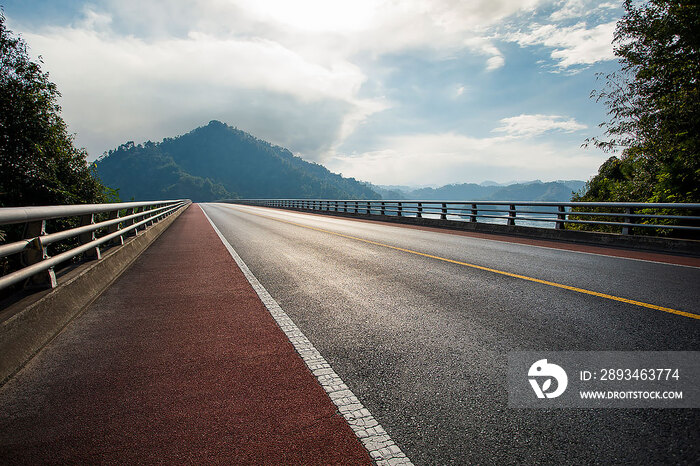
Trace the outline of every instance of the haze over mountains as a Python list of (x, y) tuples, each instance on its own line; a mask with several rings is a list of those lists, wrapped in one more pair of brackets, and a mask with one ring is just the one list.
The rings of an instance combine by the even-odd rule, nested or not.
[(186, 134), (157, 143), (149, 141), (142, 144), (126, 143), (104, 155), (95, 164), (99, 176), (105, 185), (118, 189), (121, 200), (145, 200), (175, 198), (189, 198), (197, 202), (236, 198), (295, 198), (468, 200), (522, 200), (569, 201), (573, 190), (577, 191), (584, 185), (583, 181), (532, 182), (503, 185), (492, 183), (475, 184), (471, 183), (447, 185), (439, 188), (387, 187), (374, 185), (332, 173), (321, 165), (308, 162), (292, 154), (289, 150), (274, 145), (218, 121), (212, 121), (207, 125), (193, 130)]
[(562, 180), (550, 182), (536, 181), (517, 183), (506, 185), (489, 182), (478, 184), (470, 183), (446, 185), (438, 188), (425, 187), (421, 188), (414, 188), (403, 186), (372, 186), (384, 199), (413, 199), (436, 200), (485, 200), (500, 201), (504, 200), (525, 201), (556, 201), (563, 202), (570, 201), (572, 192), (576, 192), (585, 186), (585, 182), (577, 180)]

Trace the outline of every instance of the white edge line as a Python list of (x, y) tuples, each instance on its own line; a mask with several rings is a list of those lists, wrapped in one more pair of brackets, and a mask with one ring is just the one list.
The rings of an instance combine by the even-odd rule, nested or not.
[[(580, 251), (569, 249), (525, 243), (512, 242), (504, 240), (486, 238), (464, 235), (464, 237), (489, 242), (505, 243), (557, 251), (563, 251), (573, 253), (597, 256), (616, 259), (621, 259), (662, 265), (700, 269), (700, 266), (697, 266), (645, 259), (614, 255), (597, 252)], [(313, 215), (326, 218), (327, 216), (323, 214), (319, 214), (313, 211), (309, 212), (303, 212), (278, 208), (270, 208), (282, 210), (286, 212)], [(363, 219), (352, 217), (335, 217), (330, 215), (331, 218), (343, 220), (367, 220), (373, 222), (382, 222), (382, 220), (374, 219)], [(447, 231), (422, 230), (434, 233), (451, 235), (456, 236), (462, 236)], [(388, 227), (403, 228), (402, 226), (396, 225), (386, 221)], [(429, 226), (429, 228), (438, 229), (441, 227)], [(546, 239), (532, 238), (536, 240), (547, 241)], [(571, 244), (586, 245), (581, 243), (569, 243)], [(594, 247), (606, 247), (604, 246), (590, 245)], [(227, 207), (225, 203), (217, 203)], [(236, 204), (239, 206), (245, 206), (242, 204)], [(254, 206), (266, 208), (266, 206)], [(410, 224), (402, 224), (404, 225), (413, 226)], [(454, 230), (457, 231), (467, 231), (465, 230)], [(653, 250), (648, 252), (655, 253)], [(665, 253), (656, 253), (660, 255)]]
[(202, 211), (214, 230), (265, 306), (330, 398), (356, 435), (363, 444), (376, 464), (384, 466), (405, 465), (413, 464), (393, 441), (382, 427), (331, 367), (327, 361), (306, 337), (253, 274), (242, 259), (225, 238), (205, 211), (200, 204)]

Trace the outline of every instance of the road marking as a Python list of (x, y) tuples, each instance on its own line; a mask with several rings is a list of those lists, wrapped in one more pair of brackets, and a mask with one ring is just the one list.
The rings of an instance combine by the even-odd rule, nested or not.
[(301, 331), (258, 280), (221, 232), (203, 208), (202, 211), (214, 230), (261, 300), (302, 359), (321, 385), (355, 434), (365, 447), (378, 466), (413, 466), (412, 462), (401, 450), (369, 411), (354, 394), (332, 368), (328, 362)]
[[(467, 237), (475, 241), (504, 243), (556, 251), (565, 251), (569, 253), (582, 254), (624, 260), (635, 261), (667, 266), (700, 269), (700, 266), (666, 261), (659, 259), (645, 259), (614, 254), (609, 251), (585, 251), (549, 245), (536, 244), (526, 241), (516, 241), (511, 238), (500, 237), (496, 234), (483, 233), (460, 230), (447, 229), (434, 226), (424, 226), (401, 223), (390, 223), (376, 219), (349, 217), (337, 217), (332, 215), (324, 215), (324, 211), (292, 211), (281, 208), (271, 207), (268, 209), (302, 217), (322, 218), (327, 221), (333, 219), (358, 222), (395, 228), (408, 228), (413, 230), (426, 231), (437, 234)], [(535, 241), (550, 241), (545, 239), (531, 238)], [(488, 235), (489, 237), (476, 236), (478, 235)]]
[(230, 209), (268, 219), (341, 237), (412, 254), (430, 258), (471, 268), (520, 279), (545, 285), (576, 292), (646, 308), (661, 311), (694, 319), (700, 320), (700, 315), (675, 309), (665, 307), (643, 302), (585, 289), (513, 273), (469, 263), (446, 258), (413, 250), (390, 245), (332, 231), (260, 214), (245, 210), (237, 209), (230, 206), (224, 206)]

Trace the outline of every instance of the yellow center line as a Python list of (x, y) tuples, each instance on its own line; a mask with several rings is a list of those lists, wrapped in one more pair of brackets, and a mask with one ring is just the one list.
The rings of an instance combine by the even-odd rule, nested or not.
[[(700, 315), (692, 313), (616, 296), (535, 278), (469, 263), (446, 258), (369, 240), (324, 229), (310, 226), (294, 222), (255, 213), (248, 210), (243, 210), (247, 213), (260, 217), (308, 229), (362, 242), (412, 254), (472, 268), (541, 284), (585, 294), (642, 307), (661, 311), (682, 316), (700, 320)], [(241, 211), (242, 210), (229, 206), (225, 206), (233, 210)]]

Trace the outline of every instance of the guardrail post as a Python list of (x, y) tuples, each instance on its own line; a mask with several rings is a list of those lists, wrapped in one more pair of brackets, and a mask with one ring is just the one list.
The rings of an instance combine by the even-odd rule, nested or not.
[(367, 208), (366, 212), (369, 216), (371, 213), (371, 202), (369, 201), (367, 201)]
[(442, 203), (441, 210), (441, 214), (440, 219), (447, 219), (447, 207), (446, 203)]
[[(134, 208), (127, 209), (127, 216), (129, 216), (138, 213), (138, 207), (134, 207)], [(124, 222), (124, 226), (125, 228), (130, 226), (137, 222), (135, 218), (133, 219), (129, 219)], [(125, 233), (127, 237), (128, 236), (136, 236), (138, 233), (138, 228), (135, 228)]]
[(477, 222), (477, 217), (478, 213), (477, 204), (471, 204), (471, 211), (470, 218), (470, 222)]
[[(101, 254), (99, 246), (90, 249), (83, 254), (84, 258), (92, 260), (97, 260), (101, 259)], [(83, 233), (79, 235), (79, 240), (80, 244), (85, 244), (95, 240), (95, 230), (89, 232)], [(80, 217), (81, 226), (91, 225), (95, 223), (94, 220), (94, 214), (88, 214)]]
[(397, 202), (397, 216), (402, 217), (402, 202)]
[[(158, 223), (161, 219), (162, 218), (161, 215), (163, 214), (156, 214), (152, 221), (152, 224)], [(152, 206), (151, 210), (155, 210), (163, 206), (165, 204), (157, 204)]]
[[(43, 220), (25, 224), (24, 233), (24, 238), (33, 238), (29, 248), (24, 250), (20, 257), (20, 261), (23, 266), (28, 266), (42, 261), (48, 258), (47, 250), (41, 241), (41, 236), (46, 235), (46, 222)], [(29, 278), (24, 285), (25, 288), (55, 288), (57, 284), (54, 270), (52, 268), (38, 273)]]
[(348, 205), (347, 201), (343, 201), (343, 212), (347, 213), (348, 211)]
[(354, 201), (354, 213), (357, 214), (359, 213), (359, 205), (358, 201)]
[[(110, 244), (115, 246), (119, 246), (124, 244), (124, 240), (123, 235), (119, 235), (110, 242)], [(119, 223), (114, 224), (108, 227), (107, 234), (116, 233), (119, 229)], [(116, 210), (109, 213), (108, 218), (110, 220), (114, 220), (119, 218), (119, 210)]]
[(558, 205), (558, 210), (557, 219), (560, 220), (555, 223), (555, 229), (564, 229), (565, 227), (566, 214), (566, 210), (565, 206), (560, 205), (559, 207)]
[(417, 212), (416, 217), (418, 218), (422, 218), (422, 203), (420, 202), (418, 202), (417, 207)]
[[(153, 210), (153, 206), (147, 206), (145, 207), (144, 208), (144, 212), (146, 212), (145, 217), (151, 214), (147, 211)], [(145, 228), (147, 228), (153, 225), (154, 221), (153, 220), (149, 220), (149, 221), (145, 223)]]
[(508, 216), (507, 225), (514, 226), (515, 224), (516, 213), (515, 210), (515, 205), (509, 205), (509, 209)]
[(380, 206), (380, 215), (384, 216), (385, 214), (385, 202), (383, 201), (381, 201)]
[[(631, 233), (631, 228), (628, 226), (622, 226), (622, 229), (621, 234), (624, 235), (630, 235)], [(627, 216), (625, 217), (624, 218), (624, 222), (627, 223), (633, 223), (633, 218), (628, 216)], [(630, 207), (626, 207), (625, 210), (625, 214), (628, 215), (632, 214), (632, 208)]]

